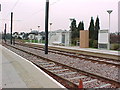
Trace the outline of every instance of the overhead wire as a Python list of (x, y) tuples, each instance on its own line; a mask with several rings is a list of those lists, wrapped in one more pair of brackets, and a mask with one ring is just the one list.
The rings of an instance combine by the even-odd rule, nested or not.
[[(32, 15), (38, 14), (39, 13), (45, 9), (43, 8), (40, 9), (40, 10), (33, 13)], [(62, 0), (58, 0), (54, 2), (49, 5), (52, 6), (59, 2), (60, 1)]]
[(5, 17), (6, 19), (10, 14), (10, 12), (14, 12), (13, 11), (17, 5), (19, 1), (20, 0), (17, 0), (10, 11), (8, 13)]
[[(38, 14), (42, 12), (40, 11), (44, 11), (44, 5), (43, 3), (42, 5), (43, 7), (42, 7), (37, 11), (30, 14), (29, 16), (32, 16), (33, 17), (33, 16)], [(60, 1), (62, 0), (57, 0), (53, 2), (50, 2), (50, 6), (52, 6), (59, 2)], [(24, 17), (24, 21), (28, 21), (29, 20), (34, 19), (34, 18), (30, 18), (27, 16), (28, 17)]]
[(11, 8), (11, 13), (17, 5), (19, 1), (20, 0), (17, 0), (12, 9)]
[[(44, 11), (44, 7), (42, 7), (37, 11), (32, 13), (31, 16), (39, 14), (41, 11)], [(60, 1), (62, 0), (57, 0), (53, 2), (49, 5), (52, 6), (59, 2)], [(24, 20), (28, 18), (28, 16), (24, 19)], [(44, 6), (43, 4), (42, 6)], [(32, 18), (31, 17), (31, 19), (32, 19)], [(30, 19), (29, 18), (29, 20), (30, 20)]]
[[(1, 20), (6, 22), (4, 23), (8, 22), (9, 23), (9, 22), (10, 20), (6, 18), (11, 15), (10, 14), (12, 11), (13, 13), (13, 11), (19, 2), (19, 0), (17, 0), (10, 10), (9, 11), (4, 18), (6, 19), (1, 19)], [(15, 21), (22, 21), (20, 20), (12, 20)], [(7, 23), (8, 27), (9, 27), (9, 24), (8, 24)]]
[[(13, 11), (16, 7), (20, 0), (17, 0), (13, 6), (8, 13), (9, 14), (6, 14), (5, 18), (6, 18), (10, 15), (11, 11), (12, 13)], [(44, 10), (44, 7), (43, 7), (38, 11), (37, 11), (30, 15), (34, 15), (39, 13)], [(59, 2), (60, 1), (62, 0), (56, 0), (56, 1), (51, 3), (50, 6), (52, 6)], [(4, 19), (2, 20), (7, 21), (8, 21), (10, 20)], [(14, 20), (17, 21), (22, 21), (20, 20)]]

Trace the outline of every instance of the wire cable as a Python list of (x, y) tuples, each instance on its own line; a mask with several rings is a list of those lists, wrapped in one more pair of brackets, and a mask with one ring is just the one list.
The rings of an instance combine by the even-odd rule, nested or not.
[(12, 9), (11, 8), (11, 13), (17, 5), (19, 1), (20, 0), (17, 0)]
[[(44, 8), (41, 8), (40, 10), (33, 13), (32, 15), (34, 15), (39, 13), (41, 13), (39, 12), (44, 10)], [(54, 2), (49, 5), (52, 6), (59, 2), (61, 0), (58, 0)]]
[(17, 0), (10, 11), (9, 11), (5, 18), (7, 18), (10, 14), (10, 12), (12, 12), (15, 8), (17, 5), (19, 1), (20, 0)]

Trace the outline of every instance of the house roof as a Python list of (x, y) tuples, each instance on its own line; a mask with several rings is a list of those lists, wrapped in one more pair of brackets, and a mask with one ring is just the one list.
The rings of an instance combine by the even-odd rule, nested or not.
[(58, 29), (60, 30), (50, 31), (53, 33), (64, 33), (69, 32), (71, 31), (64, 30)]
[(36, 30), (34, 30), (29, 33), (30, 34), (38, 35), (40, 33)]

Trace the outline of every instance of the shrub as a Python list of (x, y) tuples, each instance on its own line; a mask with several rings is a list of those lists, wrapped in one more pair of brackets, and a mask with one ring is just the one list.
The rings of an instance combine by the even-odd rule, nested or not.
[(99, 41), (95, 40), (93, 42), (93, 48), (98, 48), (98, 42)]
[(111, 44), (111, 50), (120, 50), (120, 45), (118, 44)]
[(89, 42), (89, 47), (92, 48), (93, 48), (93, 40), (90, 39)]
[(96, 40), (89, 40), (89, 47), (92, 48), (98, 48), (98, 41)]

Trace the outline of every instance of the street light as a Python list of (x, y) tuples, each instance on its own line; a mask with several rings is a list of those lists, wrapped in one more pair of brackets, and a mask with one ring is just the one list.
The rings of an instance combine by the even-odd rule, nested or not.
[[(40, 26), (38, 26), (38, 36), (39, 34), (39, 30)], [(39, 39), (38, 41), (39, 44)], [(37, 37), (39, 38), (39, 36)]]
[(32, 29), (30, 28), (31, 33), (32, 31)]
[(50, 34), (49, 39), (49, 43), (50, 45), (51, 33), (51, 29), (52, 23), (50, 23)]
[(50, 23), (50, 33), (51, 31), (51, 27), (52, 23)]
[(110, 49), (110, 14), (111, 14), (113, 10), (107, 10), (107, 11), (109, 15), (109, 24), (108, 37), (108, 47), (107, 47), (109, 51)]
[(41, 26), (38, 26), (38, 32), (40, 27)]

